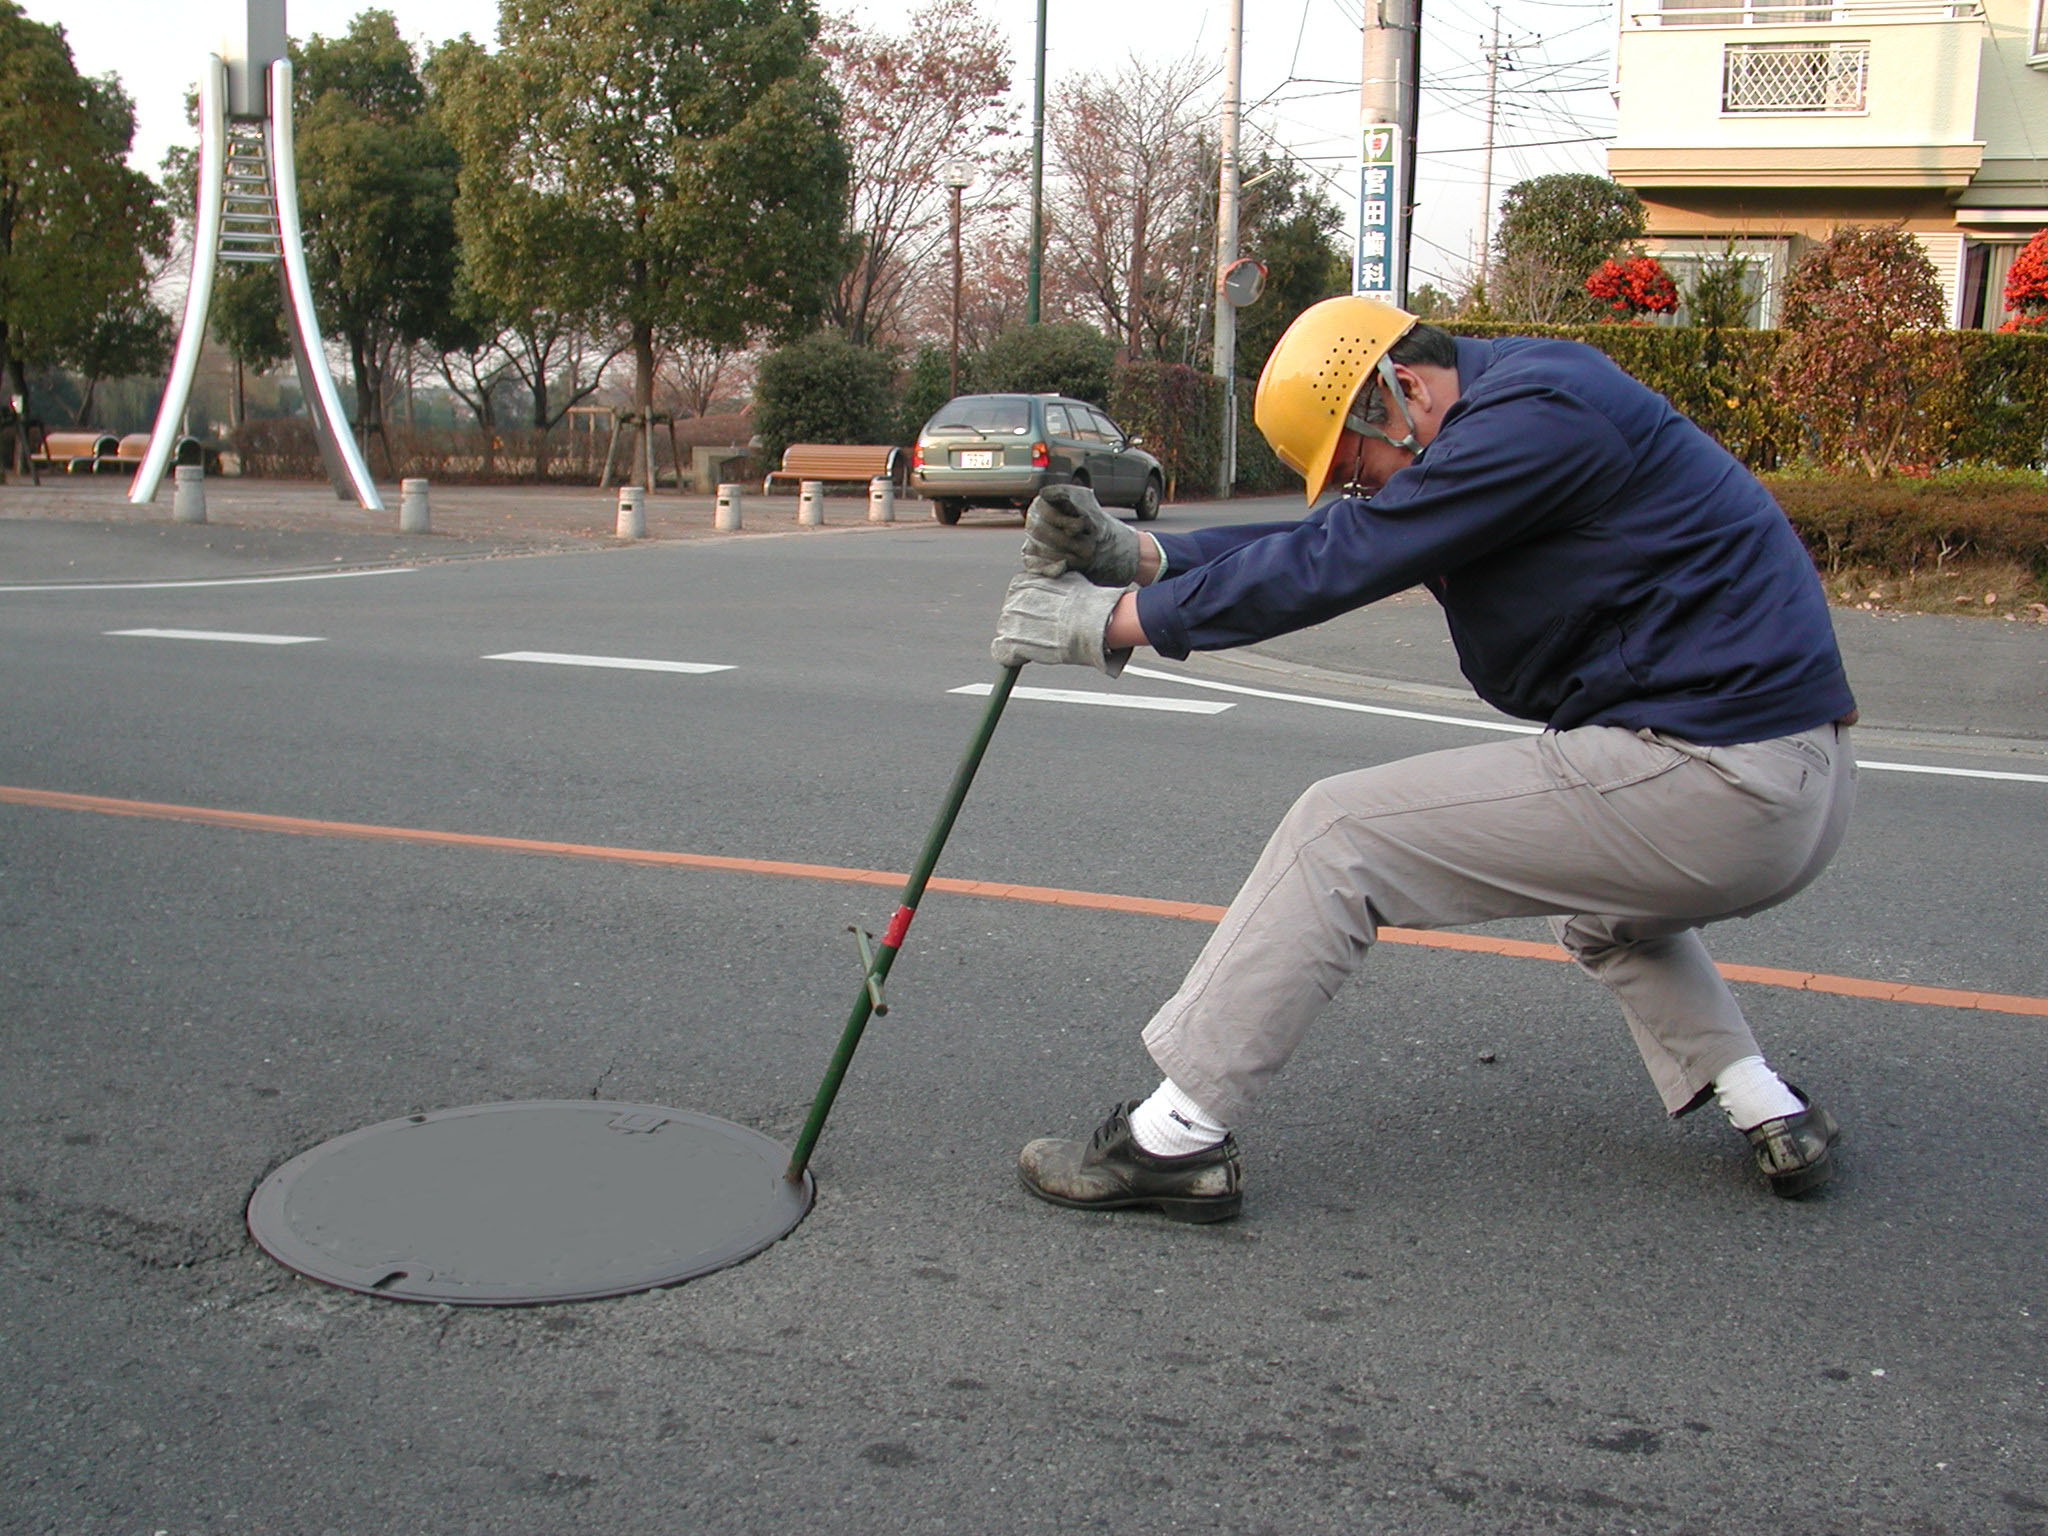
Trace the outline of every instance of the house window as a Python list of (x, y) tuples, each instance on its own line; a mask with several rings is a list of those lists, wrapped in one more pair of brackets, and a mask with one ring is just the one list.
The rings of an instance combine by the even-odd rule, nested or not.
[(2035, 0), (2033, 21), (2031, 30), (2030, 65), (2048, 65), (2048, 0)]
[(1867, 111), (1868, 42), (1729, 44), (1724, 50), (1723, 113), (1808, 113), (1855, 114)]

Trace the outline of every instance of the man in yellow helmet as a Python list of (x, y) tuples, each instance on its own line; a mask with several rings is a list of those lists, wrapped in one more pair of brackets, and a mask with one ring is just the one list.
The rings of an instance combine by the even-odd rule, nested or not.
[(1675, 1117), (1714, 1099), (1746, 1139), (1770, 1189), (1787, 1197), (1815, 1190), (1834, 1173), (1835, 1120), (1772, 1072), (1698, 934), (1701, 925), (1774, 906), (1816, 878), (1841, 842), (1854, 793), (1853, 703), (1813, 564), (1763, 486), (1694, 424), (1591, 347), (1556, 340), (1455, 338), (1387, 304), (1339, 297), (1302, 313), (1273, 350), (1257, 389), (1255, 421), (1282, 460), (1303, 475), (1312, 512), (1298, 521), (1143, 535), (1102, 512), (1085, 490), (1057, 487), (1036, 501), (993, 648), (997, 661), (1086, 663), (1114, 675), (1140, 643), (1170, 657), (1265, 640), (1422, 584), (1442, 605), (1463, 671), (1482, 698), (1544, 731), (1338, 775), (1309, 788), (1285, 818), (1180, 989), (1153, 1017), (1143, 1038), (1165, 1077), (1150, 1097), (1121, 1104), (1090, 1140), (1041, 1139), (1023, 1149), (1019, 1176), (1033, 1195), (1076, 1208), (1154, 1207), (1181, 1221), (1226, 1220), (1242, 1203), (1236, 1126), (1386, 924), (1428, 929), (1543, 914), (1574, 958), (1616, 996), (1665, 1108)]

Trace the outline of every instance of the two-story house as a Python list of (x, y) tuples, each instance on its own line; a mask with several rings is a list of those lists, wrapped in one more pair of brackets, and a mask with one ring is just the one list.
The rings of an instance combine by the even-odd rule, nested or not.
[(1785, 275), (1802, 252), (1841, 223), (1901, 223), (1922, 242), (1942, 280), (1952, 323), (1964, 328), (2000, 325), (2004, 281), (2016, 251), (2048, 222), (2048, 0), (1848, 0), (1799, 6), (1768, 0), (1621, 0), (1616, 54), (1617, 133), (1608, 151), (1609, 175), (1642, 196), (1649, 213), (1647, 246), (1685, 287), (1702, 262), (1734, 256), (1746, 261), (1754, 324), (1775, 324)]

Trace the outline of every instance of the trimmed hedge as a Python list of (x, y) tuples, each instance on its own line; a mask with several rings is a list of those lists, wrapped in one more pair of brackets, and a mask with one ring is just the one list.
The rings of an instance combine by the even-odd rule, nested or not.
[[(1780, 345), (1779, 332), (1608, 324), (1570, 327), (1452, 322), (1444, 326), (1455, 334), (1480, 338), (1514, 335), (1551, 336), (1584, 342), (1602, 350), (1633, 376), (1661, 392), (1752, 469), (1766, 473), (1817, 455), (1819, 445), (1770, 384)], [(2048, 465), (2048, 334), (1956, 332), (1964, 368), (1942, 413), (1951, 432), (1943, 463), (2034, 470)], [(1205, 495), (1216, 480), (1221, 411), (1216, 380), (1186, 365), (1142, 362), (1118, 365), (1111, 372), (1108, 409), (1160, 457), (1178, 494)], [(1253, 380), (1240, 380), (1238, 492), (1276, 493), (1298, 485), (1257, 432), (1252, 419)]]
[[(1780, 344), (1779, 332), (1613, 324), (1571, 327), (1443, 322), (1453, 334), (1482, 338), (1539, 334), (1584, 342), (1601, 349), (1634, 377), (1663, 393), (1753, 470), (1765, 471), (1817, 454), (1818, 444), (1770, 386)], [(1942, 462), (2022, 469), (2048, 466), (2048, 335), (1956, 331), (1963, 369), (1942, 412), (1951, 432)]]
[(1771, 476), (1765, 481), (1825, 575), (1854, 565), (1910, 574), (1963, 561), (2008, 561), (2025, 566), (2038, 579), (2048, 579), (2048, 488), (2009, 484), (1972, 484), (1951, 478), (1936, 480), (1837, 478)]

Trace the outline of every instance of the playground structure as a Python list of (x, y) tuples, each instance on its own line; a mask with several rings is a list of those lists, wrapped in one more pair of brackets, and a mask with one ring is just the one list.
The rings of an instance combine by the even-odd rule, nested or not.
[(383, 510), (383, 501), (351, 433), (327, 362), (310, 290), (298, 203), (293, 121), (293, 81), (283, 0), (247, 0), (244, 24), (207, 58), (199, 90), (200, 157), (191, 274), (177, 346), (146, 454), (131, 484), (129, 500), (138, 506), (152, 502), (176, 449), (208, 323), (215, 276), (220, 262), (278, 266), (297, 373), (329, 479), (341, 500), (353, 500), (366, 510)]

